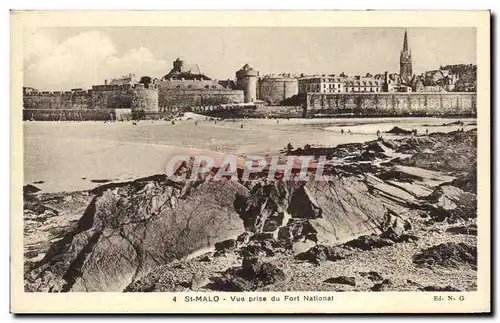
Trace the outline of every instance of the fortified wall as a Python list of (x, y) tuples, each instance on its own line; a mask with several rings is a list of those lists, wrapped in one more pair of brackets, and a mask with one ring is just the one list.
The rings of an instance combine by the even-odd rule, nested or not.
[(476, 93), (470, 92), (451, 92), (429, 93), (394, 93), (307, 93), (305, 116), (310, 117), (317, 115), (362, 114), (367, 116), (374, 115), (434, 115), (438, 116), (453, 115), (476, 115), (477, 110), (476, 103), (477, 98)]
[(42, 92), (34, 91), (23, 94), (23, 107), (25, 118), (33, 118), (37, 120), (63, 119), (66, 120), (104, 120), (112, 118), (109, 113), (115, 114), (115, 109), (129, 109), (132, 113), (143, 112), (158, 112), (158, 91), (157, 87), (149, 84), (136, 83), (138, 84), (108, 85), (95, 85), (91, 89), (86, 91), (79, 89), (61, 92), (59, 91), (50, 92), (46, 91)]
[(221, 89), (175, 89), (160, 87), (158, 97), (158, 103), (160, 107), (160, 111), (194, 106), (211, 105), (234, 103), (242, 103), (244, 100), (244, 92), (239, 90)]
[(286, 77), (265, 77), (260, 79), (259, 90), (259, 98), (264, 101), (270, 104), (280, 104), (285, 100), (294, 96), (298, 94), (298, 80), (294, 78)]

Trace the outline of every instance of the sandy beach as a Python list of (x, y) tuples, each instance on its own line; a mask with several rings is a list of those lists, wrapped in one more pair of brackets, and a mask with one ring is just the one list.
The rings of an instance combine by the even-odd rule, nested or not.
[[(150, 175), (164, 173), (166, 163), (173, 154), (184, 154), (193, 155), (205, 152), (242, 156), (254, 154), (275, 154), (289, 143), (296, 147), (302, 147), (307, 144), (314, 146), (333, 147), (340, 144), (361, 142), (376, 139), (376, 130), (386, 131), (396, 126), (406, 129), (417, 129), (419, 133), (424, 133), (426, 128), (431, 132), (447, 132), (457, 130), (457, 126), (440, 126), (460, 120), (467, 124), (472, 124), (468, 128), (474, 127), (475, 119), (405, 118), (333, 119), (279, 119), (253, 119), (210, 121), (203, 119), (198, 121), (185, 119), (173, 123), (165, 121), (141, 121), (135, 126), (128, 122), (109, 123), (97, 122), (25, 122), (24, 127), (25, 162), (24, 167), (24, 184), (32, 184), (46, 192), (72, 191), (90, 189), (108, 181), (122, 181)], [(351, 130), (351, 134), (341, 134), (341, 129)]]

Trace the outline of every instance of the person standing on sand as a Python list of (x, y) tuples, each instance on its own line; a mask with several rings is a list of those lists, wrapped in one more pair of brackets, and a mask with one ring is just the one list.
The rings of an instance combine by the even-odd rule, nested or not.
[(343, 136), (344, 133), (344, 129), (341, 129), (341, 133)]
[(376, 133), (378, 138), (380, 138), (380, 130), (376, 130), (378, 131)]
[(350, 129), (348, 129), (348, 133), (351, 135), (352, 134)]
[(429, 131), (427, 127), (426, 129), (426, 135), (428, 136), (429, 135)]

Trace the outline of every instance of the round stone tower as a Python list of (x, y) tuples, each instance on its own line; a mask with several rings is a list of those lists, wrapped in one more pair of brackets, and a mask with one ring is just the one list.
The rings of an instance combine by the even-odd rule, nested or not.
[(257, 99), (257, 90), (258, 72), (247, 64), (245, 64), (241, 69), (236, 72), (237, 84), (237, 88), (244, 91), (244, 102), (247, 103), (255, 102)]

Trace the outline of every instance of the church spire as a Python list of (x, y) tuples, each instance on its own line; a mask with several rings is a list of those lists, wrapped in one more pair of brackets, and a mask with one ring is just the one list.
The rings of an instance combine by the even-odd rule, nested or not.
[(400, 74), (401, 80), (404, 84), (405, 83), (409, 82), (413, 74), (412, 67), (412, 62), (411, 51), (409, 50), (408, 39), (407, 29), (405, 29), (403, 44), (403, 47), (401, 51), (400, 58)]
[(405, 29), (404, 39), (403, 46), (403, 52), (407, 52), (408, 50), (408, 44), (407, 33), (407, 29)]

